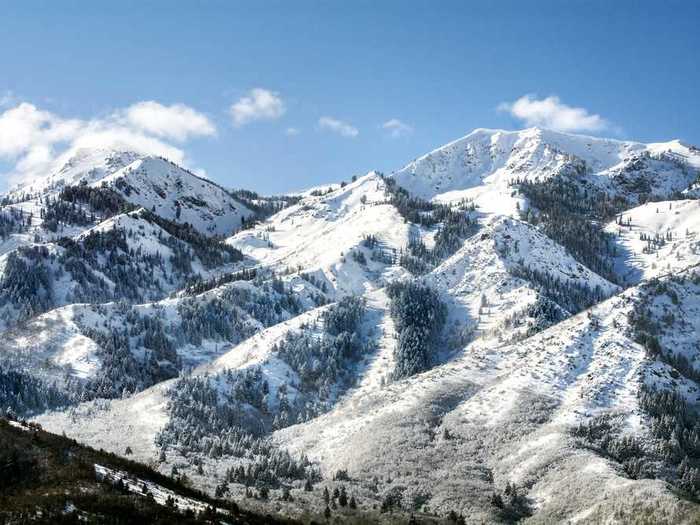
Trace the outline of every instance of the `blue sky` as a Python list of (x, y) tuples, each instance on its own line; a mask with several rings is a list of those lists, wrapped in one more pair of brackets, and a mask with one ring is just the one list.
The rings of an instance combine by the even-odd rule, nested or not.
[(343, 179), (375, 169), (389, 171), (478, 127), (517, 129), (535, 123), (568, 130), (649, 142), (677, 138), (700, 145), (700, 2), (545, 2), (474, 2), (348, 1), (330, 2), (128, 2), (3, 2), (0, 34), (0, 187), (38, 175), (68, 149), (117, 139), (161, 151), (227, 185), (275, 193)]

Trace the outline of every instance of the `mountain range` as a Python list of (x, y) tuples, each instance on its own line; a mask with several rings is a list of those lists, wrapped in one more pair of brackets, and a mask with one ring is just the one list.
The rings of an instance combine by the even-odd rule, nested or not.
[(80, 150), (44, 178), (4, 193), (0, 205), (0, 405), (9, 419), (26, 418), (48, 430), (149, 466), (216, 498), (234, 500), (241, 508), (303, 521), (457, 523), (700, 523), (700, 235), (700, 149), (677, 141), (649, 144), (584, 136), (533, 128), (519, 131), (476, 130), (389, 173), (373, 172), (292, 195), (263, 196), (251, 191), (227, 189), (165, 159), (126, 151)]

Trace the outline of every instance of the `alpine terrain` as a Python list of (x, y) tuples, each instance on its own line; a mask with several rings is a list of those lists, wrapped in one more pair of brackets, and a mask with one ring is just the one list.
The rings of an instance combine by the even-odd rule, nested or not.
[[(478, 129), (389, 173), (372, 172), (294, 195), (267, 196), (225, 188), (163, 158), (103, 149), (78, 150), (42, 179), (4, 193), (0, 205), (0, 407), (9, 424), (0, 422), (0, 432), (23, 439), (28, 430), (15, 420), (28, 420), (38, 440), (67, 439), (104, 452), (79, 452), (84, 472), (142, 501), (149, 517), (160, 504), (188, 519), (215, 514), (216, 504), (251, 524), (267, 513), (281, 520), (352, 523), (700, 523), (700, 149), (677, 141), (649, 145), (531, 128), (520, 131)], [(89, 519), (103, 512), (74, 492), (51, 496), (52, 512)], [(32, 501), (0, 499), (0, 516), (8, 521), (24, 519), (41, 498)], [(0, 449), (0, 486), (19, 491), (11, 482), (19, 452), (10, 446)], [(73, 456), (56, 453), (58, 465)]]

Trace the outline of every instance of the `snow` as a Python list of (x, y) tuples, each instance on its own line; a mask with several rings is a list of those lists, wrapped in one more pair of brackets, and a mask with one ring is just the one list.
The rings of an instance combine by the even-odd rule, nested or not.
[(533, 284), (513, 274), (516, 269), (526, 267), (549, 276), (560, 283), (599, 289), (603, 296), (609, 296), (619, 291), (619, 287), (607, 281), (579, 263), (564, 249), (527, 223), (507, 217), (493, 216), (484, 219), (478, 232), (464, 243), (463, 247), (429, 274), (426, 279), (443, 292), (445, 298), (451, 306), (448, 324), (455, 337), (460, 333), (473, 332), (473, 337), (480, 336), (477, 345), (501, 346), (504, 341), (517, 336), (527, 326), (524, 322), (521, 328), (510, 329), (504, 326), (506, 319), (514, 316), (522, 321), (524, 308), (536, 302), (541, 295)]
[[(697, 344), (697, 335), (700, 331), (700, 285), (690, 272), (685, 270), (676, 272), (671, 278), (664, 279), (664, 293), (660, 293), (653, 285), (643, 291), (644, 303), (649, 309), (650, 313), (660, 326), (658, 337), (663, 347), (676, 356), (683, 356), (696, 369), (700, 369), (700, 355)], [(697, 402), (700, 396), (686, 392), (690, 402)], [(651, 367), (649, 372), (659, 378), (656, 367)]]
[(154, 438), (167, 421), (166, 409), (167, 399), (165, 392), (172, 386), (173, 380), (163, 382), (145, 391), (123, 400), (97, 400), (84, 403), (71, 410), (48, 412), (34, 418), (47, 431), (58, 433), (64, 432), (96, 448), (102, 448), (109, 452), (123, 455), (127, 446), (132, 449), (133, 455), (129, 458), (144, 463), (148, 463), (157, 458), (154, 442)]
[[(107, 185), (121, 194), (128, 201), (149, 210), (166, 219), (189, 224), (202, 233), (206, 234), (229, 235), (241, 227), (243, 218), (250, 217), (253, 213), (221, 187), (210, 181), (199, 177), (162, 158), (156, 157), (144, 157), (105, 177), (92, 183), (93, 186)], [(180, 210), (178, 217), (178, 206)]]
[(392, 270), (372, 260), (367, 253), (368, 264), (364, 268), (350, 257), (350, 251), (360, 248), (363, 239), (368, 235), (376, 235), (385, 250), (398, 250), (408, 243), (409, 227), (387, 200), (384, 181), (375, 173), (370, 173), (343, 188), (339, 188), (327, 195), (306, 197), (297, 204), (279, 212), (268, 221), (251, 230), (245, 230), (228, 239), (229, 243), (239, 249), (259, 265), (269, 268), (286, 269), (302, 268), (307, 272), (323, 278), (331, 288), (341, 294), (364, 293), (372, 281), (384, 280), (390, 277)]
[[(670, 201), (650, 202), (622, 213), (622, 225), (617, 224), (617, 220), (611, 221), (606, 227), (606, 231), (614, 234), (619, 253), (616, 263), (616, 270), (628, 284), (634, 284), (646, 279), (676, 272), (682, 269), (700, 264), (700, 200), (678, 200)], [(642, 234), (652, 238), (658, 235), (664, 238), (670, 233), (672, 239), (666, 241), (665, 245), (649, 253), (643, 253), (648, 242), (639, 238)]]
[[(469, 456), (475, 461), (486, 461), (495, 468), (497, 477), (522, 485), (533, 483), (532, 493), (541, 497), (543, 506), (556, 482), (548, 477), (559, 479), (591, 460), (590, 454), (571, 446), (568, 429), (596, 413), (615, 410), (633, 423), (638, 420), (639, 411), (636, 394), (647, 360), (644, 349), (623, 334), (628, 311), (633, 305), (626, 295), (613, 298), (520, 343), (495, 350), (474, 350), (419, 376), (383, 387), (361, 386), (347, 394), (334, 410), (312, 421), (276, 432), (277, 440), (291, 450), (305, 453), (322, 464), (327, 475), (344, 468), (353, 476), (391, 474), (397, 484), (421, 483), (434, 494), (433, 505), (449, 501), (467, 489), (456, 473)], [(454, 436), (455, 450), (447, 457), (438, 459), (430, 450), (439, 445), (421, 444), (416, 435), (426, 423), (425, 414), (433, 411), (441, 415), (436, 433), (447, 427)], [(622, 482), (612, 465), (597, 459), (600, 469), (586, 472), (580, 482), (601, 483), (589, 496), (591, 501), (607, 490), (619, 490)], [(472, 450), (470, 441), (463, 438), (473, 432), (478, 433), (481, 450)], [(544, 400), (545, 414), (531, 423), (526, 419), (537, 413), (540, 400)], [(415, 479), (409, 472), (421, 471), (428, 479)], [(670, 379), (667, 371), (661, 373)]]
[[(107, 467), (99, 464), (94, 464), (95, 473), (97, 480), (115, 484), (121, 481), (125, 489), (136, 494), (145, 496), (150, 493), (156, 503), (163, 506), (167, 505), (169, 499), (172, 500), (176, 508), (182, 510), (191, 510), (197, 513), (205, 512), (210, 505), (195, 499), (183, 496), (154, 482), (136, 477), (127, 472), (113, 469)], [(221, 513), (228, 514), (228, 511), (216, 508), (216, 511)]]
[(70, 369), (76, 377), (84, 379), (93, 376), (101, 366), (101, 362), (96, 355), (96, 344), (90, 339), (81, 335), (76, 334), (67, 338), (60, 351), (53, 356), (52, 361), (57, 365)]
[(700, 153), (681, 146), (676, 142), (646, 145), (641, 143), (575, 135), (536, 128), (513, 131), (478, 129), (468, 135), (417, 159), (391, 174), (399, 184), (415, 195), (444, 202), (456, 202), (462, 199), (471, 199), (483, 213), (515, 216), (517, 205), (523, 201), (516, 196), (510, 184), (516, 179), (535, 181), (550, 177), (572, 163), (580, 168), (580, 174), (592, 183), (614, 193), (619, 193), (620, 189), (615, 186), (614, 177), (646, 154), (661, 154), (671, 150), (686, 155), (684, 162), (690, 169), (680, 168), (668, 161), (659, 161), (657, 168), (661, 177), (654, 181), (654, 191), (663, 195), (688, 189), (697, 176), (696, 170), (700, 165)]
[(469, 196), (468, 190), (482, 186), (482, 190), (494, 192), (493, 186), (497, 186), (499, 191), (503, 191), (505, 179), (517, 177), (534, 179), (549, 176), (573, 157), (589, 162), (594, 170), (602, 171), (618, 164), (628, 155), (645, 147), (641, 144), (567, 134), (534, 128), (520, 131), (478, 129), (466, 136), (439, 148), (419, 158), (392, 174), (400, 185), (419, 196), (447, 200), (444, 196), (452, 192), (464, 192), (459, 195)]
[[(160, 157), (144, 156), (133, 152), (99, 149), (83, 149), (66, 159), (60, 159), (59, 167), (46, 177), (8, 192), (6, 196), (14, 202), (11, 206), (33, 215), (33, 225), (37, 227), (41, 225), (39, 198), (53, 198), (66, 186), (88, 184), (97, 187), (107, 186), (121, 194), (128, 202), (152, 211), (162, 217), (177, 222), (188, 223), (202, 233), (209, 235), (229, 235), (241, 227), (242, 219), (250, 217), (254, 213), (216, 183), (200, 177)], [(47, 240), (58, 238), (36, 227), (25, 240), (21, 235), (14, 234), (15, 242), (25, 243), (37, 233)], [(82, 229), (61, 227), (60, 237), (77, 235)], [(0, 248), (0, 254), (8, 249)]]
[(15, 428), (25, 431), (29, 431), (31, 429), (25, 424), (21, 424), (23, 423), (13, 420), (6, 420), (9, 425)]
[(675, 140), (667, 142), (648, 144), (648, 149), (653, 152), (659, 154), (669, 152), (674, 154), (683, 162), (694, 168), (700, 168), (700, 150), (691, 146), (685, 144), (678, 140)]
[(57, 160), (57, 168), (44, 178), (32, 181), (9, 192), (10, 197), (17, 197), (24, 194), (45, 193), (57, 190), (64, 186), (75, 185), (85, 182), (95, 182), (113, 173), (138, 159), (140, 155), (134, 152), (95, 148), (84, 148), (71, 153)]
[[(48, 430), (57, 432), (68, 431), (88, 443), (99, 443), (99, 447), (121, 455), (125, 446), (131, 446), (136, 460), (147, 461), (156, 457), (155, 436), (168, 421), (166, 392), (173, 386), (175, 380), (160, 383), (130, 398), (112, 401), (105, 404), (98, 401), (86, 403), (79, 406), (76, 412), (53, 412), (39, 416), (37, 420)], [(288, 391), (290, 399), (294, 398), (296, 391), (291, 385), (299, 382), (295, 372), (271, 351), (271, 346), (291, 330), (298, 330), (303, 325), (317, 319), (325, 307), (321, 307), (264, 330), (239, 344), (231, 346), (216, 359), (193, 370), (191, 375), (209, 377), (220, 388), (225, 388), (225, 381), (218, 381), (218, 377), (230, 369), (241, 370), (253, 366), (259, 365), (269, 384), (272, 399), (276, 398), (277, 389), (284, 383), (289, 385)], [(127, 434), (115, 436), (110, 433), (110, 428), (124, 428), (128, 430)]]
[[(206, 207), (183, 208), (180, 220), (192, 221), (201, 232), (231, 235), (225, 241), (247, 255), (246, 265), (268, 276), (274, 272), (303, 299), (304, 312), (268, 328), (256, 323), (254, 335), (235, 344), (206, 341), (199, 348), (178, 348), (197, 376), (208, 377), (217, 388), (226, 389), (225, 372), (259, 366), (270, 385), (272, 400), (283, 382), (294, 399), (298, 375), (274, 353), (273, 346), (292, 331), (318, 332), (317, 322), (326, 307), (313, 307), (312, 295), (320, 290), (301, 275), (306, 273), (327, 287), (329, 299), (351, 294), (364, 295), (368, 306), (363, 329), (372, 349), (353, 368), (354, 384), (333, 401), (329, 411), (311, 420), (274, 432), (276, 443), (295, 454), (304, 453), (319, 464), (327, 480), (344, 468), (357, 480), (381, 478), (381, 491), (404, 486), (407, 500), (423, 498), (430, 511), (442, 515), (453, 509), (467, 511), (475, 521), (492, 522), (489, 498), (509, 481), (526, 489), (541, 522), (606, 522), (621, 504), (676, 501), (659, 480), (628, 480), (614, 463), (574, 443), (570, 429), (598, 414), (615, 414), (623, 432), (647, 439), (650, 425), (639, 405), (638, 394), (643, 384), (675, 388), (691, 402), (697, 402), (698, 385), (655, 360), (634, 340), (629, 318), (644, 297), (647, 280), (660, 276), (676, 296), (656, 295), (648, 303), (656, 316), (675, 313), (674, 323), (660, 337), (664, 345), (697, 363), (697, 333), (700, 328), (700, 285), (670, 279), (700, 264), (700, 207), (696, 199), (665, 201), (678, 191), (693, 197), (700, 152), (678, 141), (650, 144), (572, 135), (534, 128), (520, 131), (479, 130), (419, 158), (391, 175), (412, 194), (450, 204), (469, 198), (477, 207), (479, 229), (453, 254), (421, 278), (436, 288), (448, 307), (448, 322), (434, 368), (405, 380), (391, 381), (397, 336), (384, 286), (408, 273), (395, 264), (373, 260), (362, 239), (373, 234), (386, 254), (401, 250), (416, 233), (431, 247), (437, 230), (408, 225), (388, 201), (385, 180), (374, 171), (342, 187), (334, 185), (301, 193), (301, 200), (249, 230), (233, 232), (245, 211), (234, 202), (235, 211), (226, 209), (229, 197), (160, 158), (141, 157), (90, 183), (110, 183), (132, 201), (172, 219), (175, 199), (205, 191), (211, 198)], [(624, 290), (577, 262), (570, 253), (535, 227), (518, 219), (518, 208), (528, 204), (510, 186), (514, 179), (540, 180), (561, 173), (637, 203), (629, 184), (644, 178), (655, 201), (636, 206), (622, 214), (623, 226), (612, 221), (604, 227), (614, 235), (618, 254), (614, 265), (629, 287)], [(119, 454), (129, 445), (138, 461), (156, 458), (155, 436), (168, 421), (167, 392), (175, 381), (165, 381), (127, 399), (83, 403), (74, 409), (43, 414), (36, 419), (45, 427)], [(39, 316), (11, 336), (9, 346), (71, 370), (76, 377), (90, 377), (98, 366), (94, 348), (80, 334), (76, 322), (110, 331), (122, 322), (113, 305), (103, 305), (100, 313), (86, 305), (71, 305)], [(549, 298), (543, 289), (523, 275), (524, 268), (561, 283), (596, 290), (607, 299), (579, 313), (559, 303), (563, 320), (552, 326), (539, 326), (525, 308)], [(157, 228), (141, 225), (131, 213), (105, 221), (95, 229), (123, 228), (141, 232), (128, 242), (147, 253), (164, 250), (152, 240)], [(135, 307), (143, 315), (160, 315), (172, 327), (181, 321), (176, 310), (183, 293)], [(652, 253), (644, 254), (640, 235), (670, 234), (672, 239)], [(222, 476), (229, 463), (207, 460), (207, 470)], [(197, 296), (202, 300), (222, 292), (223, 287)], [(360, 250), (368, 260), (361, 264), (351, 254)], [(252, 287), (256, 284), (240, 282), (224, 286)], [(210, 490), (211, 480), (195, 478)]]
[(328, 307), (320, 307), (264, 330), (232, 348), (210, 364), (203, 365), (192, 372), (194, 376), (207, 376), (217, 381), (219, 389), (225, 388), (225, 383), (218, 381), (219, 375), (229, 370), (242, 370), (257, 365), (270, 386), (270, 400), (277, 400), (277, 392), (281, 385), (288, 385), (288, 398), (293, 401), (298, 393), (294, 385), (298, 385), (299, 381), (298, 374), (272, 352), (272, 347), (284, 338), (288, 332), (300, 330), (304, 326), (318, 320), (321, 314)]

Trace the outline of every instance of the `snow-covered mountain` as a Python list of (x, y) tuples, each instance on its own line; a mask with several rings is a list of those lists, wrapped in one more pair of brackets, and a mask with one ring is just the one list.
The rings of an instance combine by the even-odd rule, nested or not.
[(518, 200), (512, 194), (510, 186), (514, 179), (535, 181), (543, 180), (565, 171), (611, 193), (624, 195), (646, 193), (658, 197), (676, 192), (693, 192), (700, 163), (700, 153), (676, 140), (665, 143), (647, 144), (573, 135), (537, 128), (532, 128), (521, 131), (508, 131), (477, 129), (468, 135), (419, 158), (392, 174), (399, 184), (417, 196), (444, 201), (456, 201), (463, 198), (473, 199), (483, 211), (513, 215)]
[(22, 195), (41, 194), (67, 186), (78, 185), (82, 183), (93, 183), (125, 167), (143, 156), (135, 152), (96, 148), (92, 149), (86, 148), (69, 153), (62, 158), (57, 160), (57, 168), (45, 176), (22, 185), (12, 190), (9, 194), (12, 199), (19, 199)]
[(212, 181), (201, 177), (161, 157), (145, 156), (133, 152), (96, 149), (92, 150), (79, 150), (71, 156), (56, 170), (43, 178), (12, 190), (6, 197), (6, 201), (28, 214), (32, 213), (34, 221), (40, 223), (42, 203), (48, 200), (65, 198), (66, 189), (87, 186), (99, 189), (107, 188), (115, 192), (131, 205), (144, 208), (166, 219), (181, 223), (187, 223), (205, 235), (230, 235), (242, 226), (247, 218), (251, 218), (255, 214), (231, 193)]
[(243, 225), (245, 219), (252, 216), (253, 212), (235, 198), (227, 191), (210, 181), (197, 176), (164, 159), (156, 157), (144, 157), (99, 180), (92, 182), (93, 186), (107, 186), (113, 188), (130, 203), (150, 210), (164, 218), (182, 223), (188, 223), (201, 233), (208, 234), (227, 235), (232, 233)]
[(50, 430), (158, 466), (165, 473), (185, 474), (194, 486), (258, 510), (271, 509), (305, 519), (322, 518), (327, 504), (340, 519), (388, 522), (415, 517), (430, 523), (445, 517), (468, 522), (627, 523), (641, 516), (653, 523), (690, 523), (700, 515), (700, 352), (697, 345), (700, 314), (699, 182), (700, 150), (677, 141), (650, 145), (532, 129), (520, 131), (477, 130), (388, 174), (376, 173), (279, 199), (229, 191), (161, 159), (120, 152), (83, 152), (44, 180), (7, 195), (0, 215), (4, 242), (0, 262), (0, 320), (5, 328), (0, 349), (0, 404), (28, 414)]

